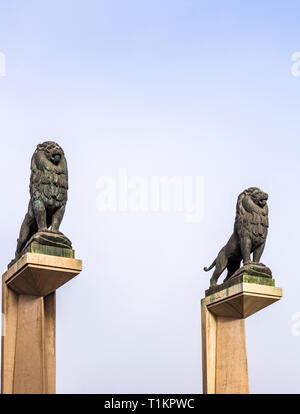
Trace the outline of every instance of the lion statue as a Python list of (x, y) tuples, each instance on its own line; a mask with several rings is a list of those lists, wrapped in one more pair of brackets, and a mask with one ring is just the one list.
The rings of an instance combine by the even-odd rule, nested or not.
[[(244, 266), (251, 263), (265, 266), (259, 262), (265, 246), (269, 226), (268, 217), (268, 207), (267, 202), (268, 198), (268, 194), (256, 187), (252, 187), (245, 190), (238, 196), (236, 208), (236, 216), (234, 226), (234, 231), (228, 242), (220, 251), (217, 257), (209, 267), (205, 267), (204, 270), (208, 271), (215, 267), (214, 272), (210, 280), (210, 286), (215, 286), (219, 277), (227, 267), (228, 272), (224, 282), (228, 280), (240, 267), (241, 260)], [(253, 253), (253, 261), (251, 261), (251, 253)]]
[(67, 201), (68, 183), (68, 175), (67, 164), (63, 149), (56, 143), (51, 141), (47, 141), (38, 145), (32, 157), (31, 164), (30, 191), (30, 199), (28, 209), (21, 227), (20, 233), (17, 244), (16, 257), (20, 256), (22, 251), (32, 237), (38, 232), (49, 232), (62, 235), (59, 230), (64, 214)]

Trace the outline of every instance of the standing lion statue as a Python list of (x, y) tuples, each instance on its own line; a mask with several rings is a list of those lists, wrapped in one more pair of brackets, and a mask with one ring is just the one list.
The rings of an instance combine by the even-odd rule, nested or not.
[(58, 231), (64, 215), (67, 200), (68, 182), (68, 175), (67, 164), (63, 149), (56, 143), (51, 141), (47, 141), (38, 145), (32, 157), (31, 164), (30, 191), (30, 200), (27, 213), (22, 224), (17, 244), (16, 257), (20, 256), (24, 248), (32, 237), (38, 232), (43, 232), (62, 235), (65, 240), (69, 240)]
[[(260, 261), (265, 245), (269, 226), (268, 217), (268, 207), (267, 202), (268, 198), (268, 194), (256, 187), (252, 187), (245, 190), (238, 196), (236, 208), (236, 216), (234, 226), (234, 231), (228, 242), (220, 251), (217, 257), (209, 267), (205, 267), (204, 270), (208, 271), (215, 267), (214, 272), (210, 280), (210, 286), (216, 286), (218, 278), (227, 267), (227, 275), (225, 281), (232, 277), (239, 268), (242, 260), (244, 266), (252, 263), (264, 266)], [(253, 261), (251, 261), (251, 253), (253, 253)]]

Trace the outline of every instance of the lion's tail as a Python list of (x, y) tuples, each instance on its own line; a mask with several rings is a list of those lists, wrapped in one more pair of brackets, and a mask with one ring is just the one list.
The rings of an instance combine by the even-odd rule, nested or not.
[(216, 258), (213, 263), (208, 267), (204, 267), (204, 269), (202, 270), (206, 271), (206, 272), (211, 270), (216, 264)]

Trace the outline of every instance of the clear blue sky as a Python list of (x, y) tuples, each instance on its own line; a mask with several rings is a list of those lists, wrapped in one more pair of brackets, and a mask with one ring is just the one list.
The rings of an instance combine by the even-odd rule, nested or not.
[[(1, 261), (3, 271), (13, 255), (20, 224), (27, 208), (30, 158), (37, 144), (45, 139), (55, 139), (64, 149), (69, 163), (70, 195), (62, 230), (73, 242), (78, 257), (84, 259), (84, 273), (57, 293), (57, 392), (162, 392), (201, 392), (200, 300), (210, 279), (201, 269), (212, 261), (232, 231), (236, 197), (247, 186), (259, 186), (270, 194), (270, 234), (262, 261), (272, 268), (277, 285), (284, 287), (284, 299), (246, 321), (251, 392), (300, 392), (300, 338), (291, 334), (292, 315), (300, 310), (299, 300), (300, 282), (297, 272), (297, 259), (299, 255), (299, 185), (300, 125), (299, 121), (300, 79), (291, 75), (291, 55), (300, 49), (299, 1), (280, 1), (108, 0), (26, 0), (0, 1), (0, 51), (6, 54), (6, 77), (0, 77), (0, 110), (2, 194), (1, 227), (2, 234)], [(116, 175), (119, 168), (127, 168), (131, 175), (205, 176), (205, 217), (200, 224), (187, 224), (177, 213), (99, 213), (96, 207), (98, 178), (102, 175)]]

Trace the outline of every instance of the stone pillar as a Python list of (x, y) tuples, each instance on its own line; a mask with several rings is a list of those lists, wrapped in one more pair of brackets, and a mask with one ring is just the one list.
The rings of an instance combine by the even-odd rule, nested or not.
[(207, 296), (201, 301), (202, 319), (202, 356), (203, 390), (204, 394), (249, 394), (249, 387), (245, 328), (245, 318), (259, 311), (277, 301), (282, 297), (282, 289), (275, 286), (274, 280), (263, 277), (257, 277), (244, 274), (234, 279), (206, 291)]
[[(72, 257), (64, 257), (46, 254), (27, 252), (5, 272), (2, 278), (2, 311), (4, 315), (4, 335), (2, 339), (2, 366), (1, 373), (3, 394), (44, 394), (56, 392), (56, 343), (55, 336), (56, 316), (55, 291), (82, 271), (82, 262)], [(47, 247), (47, 253), (63, 254), (65, 249)], [(38, 251), (38, 247), (35, 243), (31, 250)], [(66, 254), (75, 256), (71, 250)], [(41, 245), (41, 252), (45, 249)]]

